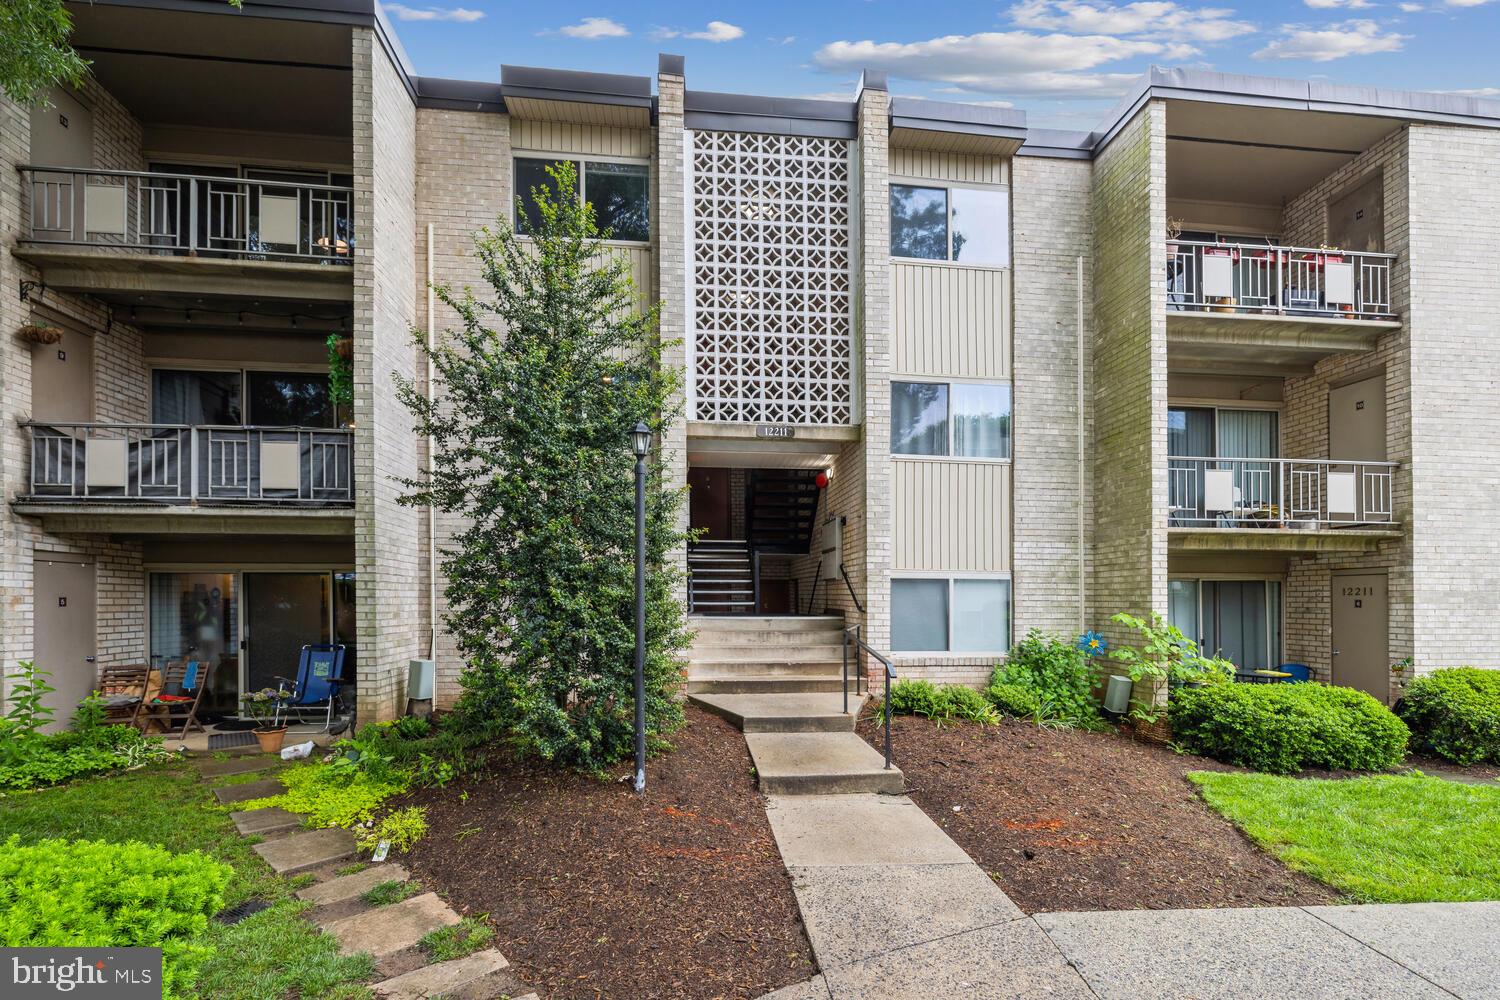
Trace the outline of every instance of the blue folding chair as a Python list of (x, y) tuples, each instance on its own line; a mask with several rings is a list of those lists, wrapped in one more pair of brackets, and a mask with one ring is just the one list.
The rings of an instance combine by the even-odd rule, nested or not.
[(1312, 678), (1312, 673), (1309, 665), (1298, 663), (1284, 663), (1279, 666), (1280, 671), (1291, 673), (1291, 677), (1284, 679), (1289, 683), (1296, 683), (1309, 682)]
[(322, 709), (325, 713), (325, 724), (321, 732), (331, 732), (336, 707), (342, 708), (341, 690), (344, 683), (343, 671), (346, 649), (343, 644), (310, 644), (302, 646), (296, 680), (277, 676), (278, 690), (283, 693), (276, 711), (276, 724), (280, 724), (283, 712), (290, 718), (294, 713), (300, 722), (305, 714)]

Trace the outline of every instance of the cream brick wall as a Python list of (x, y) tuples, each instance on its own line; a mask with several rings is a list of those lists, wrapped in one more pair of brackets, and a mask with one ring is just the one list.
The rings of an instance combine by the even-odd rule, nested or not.
[[(1087, 576), (1093, 536), (1092, 461), (1093, 236), (1092, 171), (1089, 161), (1018, 157), (1013, 160), (1014, 321), (1013, 522), (1013, 637), (1018, 639), (1033, 627), (1069, 635), (1092, 624), (1087, 607)], [(1084, 466), (1080, 467), (1077, 437), (1080, 403), (1078, 388), (1078, 258), (1083, 257)], [(1078, 520), (1081, 506), (1084, 520), (1084, 594), (1081, 600)]]
[[(651, 225), (656, 276), (656, 293), (661, 301), (659, 336), (665, 346), (661, 363), (682, 372), (686, 383), (688, 321), (686, 316), (687, 246), (685, 187), (685, 137), (683, 111), (684, 76), (662, 72), (657, 77), (658, 98), (655, 154), (651, 170), (654, 200)], [(663, 429), (659, 446), (665, 467), (665, 483), (687, 488), (687, 442), (685, 397), (680, 395), (673, 401), (683, 416)], [(686, 607), (687, 591), (686, 546), (671, 554), (668, 562), (680, 577), (674, 594)], [(689, 505), (682, 503), (677, 527), (685, 533), (689, 526)]]
[(1385, 544), (1376, 553), (1330, 553), (1290, 559), (1285, 596), (1285, 655), (1289, 661), (1306, 663), (1320, 679), (1331, 678), (1330, 586), (1332, 573), (1384, 570), (1388, 575), (1389, 651), (1393, 661), (1411, 654), (1413, 632), (1411, 553), (1412, 489), (1412, 401), (1410, 369), (1410, 290), (1408, 133), (1400, 128), (1290, 202), (1283, 211), (1283, 239), (1291, 245), (1316, 246), (1327, 243), (1327, 202), (1379, 172), (1383, 179), (1386, 251), (1397, 255), (1392, 274), (1393, 309), (1406, 320), (1402, 328), (1381, 337), (1373, 353), (1327, 357), (1317, 364), (1311, 377), (1287, 379), (1283, 386), (1282, 443), (1286, 458), (1325, 458), (1329, 456), (1328, 396), (1329, 388), (1385, 373), (1387, 459), (1402, 463), (1393, 480), (1394, 513), (1405, 528), (1403, 539)]
[(1096, 157), (1093, 173), (1094, 241), (1094, 437), (1093, 478), (1095, 495), (1109, 500), (1096, 504), (1094, 518), (1093, 622), (1115, 642), (1125, 638), (1107, 617), (1122, 610), (1136, 615), (1167, 610), (1166, 500), (1165, 163), (1165, 110), (1160, 100), (1143, 107)]
[(416, 110), (395, 69), (369, 29), (353, 29), (353, 143), (356, 252), (354, 268), (354, 378), (356, 515), (355, 534), (360, 717), (367, 721), (386, 720), (404, 709), (407, 660), (424, 653), (428, 645), (423, 614), (427, 588), (422, 548), (424, 513), (397, 503), (403, 489), (393, 477), (414, 476), (419, 468), (420, 443), (412, 430), (412, 419), (394, 396), (392, 373), (418, 377), (417, 355), (409, 330), (416, 320), (415, 159)]

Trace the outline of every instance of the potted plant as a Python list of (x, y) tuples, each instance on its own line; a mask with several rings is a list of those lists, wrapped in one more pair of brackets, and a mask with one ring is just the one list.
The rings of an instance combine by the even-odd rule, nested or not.
[(329, 397), (336, 407), (347, 407), (352, 405), (352, 368), (353, 346), (352, 337), (336, 333), (330, 333), (326, 341), (329, 369)]
[(17, 332), (18, 338), (25, 342), (38, 345), (52, 345), (60, 342), (63, 337), (63, 331), (58, 327), (32, 323), (24, 325)]
[(279, 752), (283, 744), (287, 726), (275, 724), (277, 711), (284, 697), (283, 691), (268, 687), (243, 695), (241, 699), (245, 712), (260, 724), (253, 730), (263, 752), (272, 753)]

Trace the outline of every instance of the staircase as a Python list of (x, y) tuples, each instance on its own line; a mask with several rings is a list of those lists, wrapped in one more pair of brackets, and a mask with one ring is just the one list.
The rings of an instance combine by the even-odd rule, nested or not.
[(815, 483), (817, 471), (797, 469), (756, 469), (749, 472), (746, 487), (746, 532), (751, 548), (764, 552), (804, 554), (810, 551), (820, 491)]
[(689, 624), (698, 632), (689, 654), (687, 693), (692, 702), (729, 720), (745, 733), (762, 791), (769, 794), (900, 793), (904, 787), (900, 770), (884, 768), (883, 757), (853, 731), (865, 697), (854, 692), (853, 668), (846, 702), (842, 672), (843, 619), (837, 616), (713, 617), (694, 615)]
[(743, 540), (701, 540), (692, 545), (688, 553), (690, 606), (694, 612), (704, 614), (748, 614), (756, 611), (751, 558), (747, 542)]

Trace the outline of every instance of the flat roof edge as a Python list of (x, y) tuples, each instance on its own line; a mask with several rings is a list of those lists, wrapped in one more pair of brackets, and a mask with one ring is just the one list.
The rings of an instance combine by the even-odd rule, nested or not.
[(509, 65), (501, 65), (500, 81), (501, 93), (542, 100), (553, 100), (641, 107), (651, 107), (651, 77)]
[(504, 113), (506, 108), (499, 84), (428, 77), (416, 77), (412, 80), (416, 88), (418, 106), (423, 108)]

